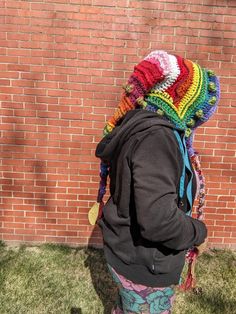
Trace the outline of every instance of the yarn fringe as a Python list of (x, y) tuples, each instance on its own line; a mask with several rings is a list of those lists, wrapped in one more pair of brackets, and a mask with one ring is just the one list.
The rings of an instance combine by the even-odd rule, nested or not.
[[(198, 177), (199, 191), (198, 197), (198, 202), (196, 210), (197, 212), (197, 219), (199, 220), (203, 220), (203, 210), (205, 203), (205, 180), (204, 176), (202, 172), (200, 161), (197, 152), (193, 152), (195, 153), (190, 157), (192, 165)], [(196, 286), (197, 280), (195, 270), (198, 254), (199, 256), (198, 250), (195, 246), (187, 252), (186, 257), (186, 261), (188, 269), (186, 278), (183, 284), (180, 285), (179, 288), (184, 291), (193, 290)], [(193, 147), (189, 147), (190, 151)]]
[(198, 253), (198, 252), (197, 248), (194, 248), (188, 252), (186, 257), (188, 264), (187, 276), (184, 283), (179, 286), (180, 290), (185, 291), (191, 290), (195, 288), (196, 286), (196, 281), (197, 283), (195, 269)]

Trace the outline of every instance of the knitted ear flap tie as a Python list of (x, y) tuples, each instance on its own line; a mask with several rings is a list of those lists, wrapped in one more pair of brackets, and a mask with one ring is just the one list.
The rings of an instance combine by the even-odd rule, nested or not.
[(89, 221), (91, 225), (95, 225), (102, 215), (103, 206), (104, 206), (103, 198), (106, 192), (107, 179), (109, 171), (109, 165), (103, 162), (101, 162), (100, 165), (100, 183), (97, 197), (97, 201), (92, 207), (89, 212), (88, 217)]
[(108, 165), (106, 163), (102, 162), (101, 161), (100, 168), (100, 176), (101, 180), (100, 181), (100, 185), (97, 198), (97, 202), (101, 202), (106, 192), (106, 185), (108, 173)]
[[(213, 71), (204, 69), (197, 64), (189, 60), (175, 55), (171, 55), (164, 51), (157, 50), (152, 52), (146, 57), (136, 66), (127, 83), (123, 86), (124, 92), (118, 107), (114, 114), (107, 123), (104, 129), (104, 136), (110, 133), (114, 128), (122, 117), (129, 111), (138, 107), (153, 112), (172, 123), (176, 127), (185, 131), (186, 143), (189, 155), (200, 185), (199, 190), (197, 210), (197, 218), (202, 220), (205, 197), (205, 181), (202, 172), (199, 159), (193, 148), (193, 137), (195, 129), (210, 118), (216, 110), (220, 95), (219, 81)], [(196, 250), (194, 248), (187, 253), (187, 260), (189, 263), (189, 270), (187, 279), (183, 289), (188, 289), (193, 288), (195, 284), (194, 273), (194, 267), (197, 255)], [(107, 178), (110, 166), (102, 162), (100, 170), (100, 185), (98, 195), (98, 204), (103, 204), (103, 199), (106, 189)]]
[[(202, 173), (202, 172), (198, 155), (195, 153), (191, 158), (191, 162), (195, 171), (198, 177), (199, 183), (199, 187), (198, 202), (196, 210), (197, 214), (197, 219), (202, 220), (203, 220), (204, 216), (203, 209), (205, 202), (205, 179)], [(186, 255), (186, 261), (188, 265), (188, 267), (187, 276), (184, 283), (180, 285), (180, 289), (185, 291), (187, 290), (194, 289), (196, 286), (196, 280), (195, 269), (196, 261), (198, 254), (198, 250), (194, 247), (188, 251)]]

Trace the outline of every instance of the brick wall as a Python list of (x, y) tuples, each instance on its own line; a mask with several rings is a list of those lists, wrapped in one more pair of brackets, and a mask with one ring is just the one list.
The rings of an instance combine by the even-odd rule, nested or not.
[(87, 213), (96, 198), (99, 166), (98, 161), (94, 156), (95, 145), (101, 138), (104, 123), (117, 105), (121, 91), (121, 86), (129, 76), (135, 63), (153, 49), (162, 49), (180, 54), (214, 70), (221, 79), (222, 95), (218, 111), (214, 118), (198, 131), (195, 145), (202, 157), (202, 164), (207, 180), (207, 196), (206, 217), (211, 245), (218, 247), (236, 247), (236, 161), (235, 157), (236, 139), (236, 57), (235, 53), (236, 39), (236, 2), (228, 0), (157, 0), (153, 1), (123, 0), (55, 0), (0, 1), (0, 105), (1, 149), (1, 196), (0, 229), (1, 239), (10, 243), (29, 242), (52, 242), (67, 243), (71, 245), (97, 244), (101, 243), (100, 232), (88, 225)]

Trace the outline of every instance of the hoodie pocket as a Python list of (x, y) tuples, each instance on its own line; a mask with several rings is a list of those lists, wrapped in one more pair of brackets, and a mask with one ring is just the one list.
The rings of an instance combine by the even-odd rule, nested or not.
[(169, 252), (166, 249), (162, 250), (154, 249), (153, 255), (152, 258), (152, 262), (151, 269), (152, 273), (157, 274), (165, 274), (170, 273), (176, 269), (177, 268), (183, 268), (185, 261), (185, 251), (177, 252), (175, 251)]

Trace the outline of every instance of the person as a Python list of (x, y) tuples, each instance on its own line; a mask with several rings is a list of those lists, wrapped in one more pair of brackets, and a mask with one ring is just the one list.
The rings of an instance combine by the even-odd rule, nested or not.
[[(174, 297), (174, 286), (179, 283), (187, 250), (193, 247), (202, 247), (206, 244), (207, 228), (202, 221), (205, 193), (203, 177), (198, 156), (193, 147), (194, 130), (209, 119), (216, 110), (219, 97), (219, 80), (212, 71), (204, 69), (190, 60), (158, 50), (152, 52), (136, 66), (128, 81), (118, 107), (104, 129), (104, 137), (96, 147), (96, 156), (101, 159), (100, 182), (98, 201), (102, 210), (97, 222), (102, 231), (105, 256), (113, 279), (118, 288), (118, 299), (111, 313), (124, 313), (171, 313)], [(102, 209), (103, 197), (105, 193), (108, 175), (110, 179), (110, 197)], [(197, 211), (199, 219), (193, 218), (191, 214), (195, 197), (198, 197)]]

